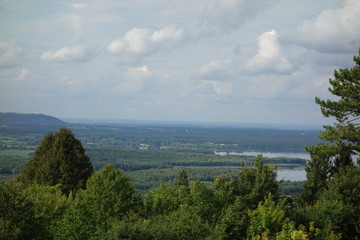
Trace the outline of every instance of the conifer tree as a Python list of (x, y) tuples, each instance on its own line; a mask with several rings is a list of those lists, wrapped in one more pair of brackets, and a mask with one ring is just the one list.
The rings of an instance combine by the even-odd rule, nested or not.
[(307, 173), (307, 181), (305, 185), (305, 191), (304, 195), (307, 202), (313, 202), (317, 199), (319, 191), (326, 187), (328, 181), (338, 172), (345, 167), (354, 165), (354, 160), (351, 154), (359, 154), (360, 148), (360, 49), (359, 56), (354, 57), (355, 66), (351, 68), (341, 69), (334, 71), (334, 79), (328, 80), (331, 85), (329, 89), (330, 93), (336, 96), (335, 100), (315, 98), (315, 102), (320, 105), (322, 114), (326, 117), (334, 117), (336, 121), (333, 126), (328, 125), (324, 126), (325, 130), (321, 132), (321, 139), (326, 140), (332, 144), (321, 144), (307, 148), (307, 151), (311, 154), (311, 159), (308, 164), (306, 169)]
[(80, 142), (68, 128), (62, 128), (57, 132), (53, 133), (51, 132), (45, 136), (35, 152), (35, 154), (25, 165), (18, 179), (25, 184), (37, 184), (55, 186), (53, 185), (61, 184), (62, 191), (67, 194), (80, 188), (85, 188), (86, 182), (93, 172), (93, 168), (89, 158), (85, 155), (85, 151)]

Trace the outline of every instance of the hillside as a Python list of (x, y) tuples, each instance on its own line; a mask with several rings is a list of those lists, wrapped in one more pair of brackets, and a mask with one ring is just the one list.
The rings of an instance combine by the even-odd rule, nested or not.
[(35, 114), (15, 113), (0, 113), (0, 126), (53, 126), (62, 126), (67, 125), (67, 123), (57, 118), (50, 116), (42, 114)]

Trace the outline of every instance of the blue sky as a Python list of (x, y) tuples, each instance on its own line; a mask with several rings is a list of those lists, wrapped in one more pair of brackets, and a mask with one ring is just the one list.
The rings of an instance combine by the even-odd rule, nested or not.
[(334, 69), (350, 67), (354, 65), (352, 57), (357, 54), (360, 46), (360, 0), (251, 0), (140, 0), (124, 1), (114, 0), (60, 1), (20, 0), (0, 0), (0, 112), (44, 113), (62, 118), (96, 118), (186, 121), (327, 124), (314, 101), (314, 97), (330, 98), (328, 79), (332, 77)]

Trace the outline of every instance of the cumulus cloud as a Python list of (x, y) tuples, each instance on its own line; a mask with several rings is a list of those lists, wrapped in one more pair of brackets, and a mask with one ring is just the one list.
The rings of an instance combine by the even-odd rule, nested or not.
[(357, 49), (360, 45), (360, 1), (356, 0), (344, 0), (341, 8), (331, 10), (331, 9), (322, 11), (317, 17), (317, 19), (305, 21), (298, 27), (292, 37), (293, 41), (306, 47), (310, 47), (323, 52), (334, 52), (345, 51), (352, 52)]
[(139, 28), (135, 28), (127, 32), (123, 38), (112, 42), (109, 44), (107, 49), (109, 53), (122, 55), (126, 60), (130, 61), (140, 57), (149, 55), (163, 48), (167, 49), (172, 48), (181, 44), (186, 40), (186, 35), (183, 28), (177, 28), (173, 26), (168, 26), (155, 31), (147, 29)]
[(124, 62), (132, 62), (137, 60), (142, 57), (150, 55), (165, 49), (167, 50), (180, 46), (190, 40), (195, 41), (212, 36), (215, 34), (229, 32), (235, 30), (244, 24), (246, 21), (255, 17), (261, 12), (279, 0), (256, 0), (252, 1), (242, 0), (212, 0), (206, 6), (200, 19), (190, 28), (181, 28), (173, 26), (166, 26), (157, 30), (153, 30), (142, 28), (134, 28), (125, 33), (123, 37), (113, 41), (108, 45), (107, 49), (109, 53), (121, 55)]
[(278, 39), (279, 35), (277, 34), (276, 30), (272, 30), (272, 31), (261, 34), (258, 38), (258, 51), (256, 55), (250, 59), (245, 63), (245, 69), (254, 72), (265, 72), (286, 73), (292, 71), (292, 66), (286, 58), (282, 54), (280, 45)]
[(42, 53), (40, 58), (44, 61), (49, 62), (64, 62), (62, 63), (71, 62), (83, 62), (91, 60), (93, 56), (93, 55), (92, 51), (88, 48), (84, 46), (66, 46), (62, 48), (54, 51), (49, 51)]
[(18, 60), (18, 59), (22, 52), (22, 49), (18, 46), (17, 46), (16, 42), (12, 41), (8, 42), (3, 41), (5, 42), (0, 41), (0, 68), (7, 68), (15, 66)]

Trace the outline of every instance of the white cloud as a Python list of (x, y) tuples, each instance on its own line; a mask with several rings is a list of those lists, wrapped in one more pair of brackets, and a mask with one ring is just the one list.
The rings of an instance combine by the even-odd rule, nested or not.
[(70, 6), (76, 9), (80, 9), (85, 8), (88, 6), (86, 4), (76, 3), (72, 3), (74, 4), (70, 4)]
[(208, 2), (198, 22), (194, 21), (191, 27), (185, 28), (176, 27), (172, 25), (161, 28), (157, 30), (152, 30), (144, 28), (134, 28), (130, 30), (120, 39), (115, 40), (110, 43), (107, 48), (108, 52), (114, 54), (119, 54), (122, 58), (123, 62), (133, 62), (142, 57), (150, 55), (159, 51), (172, 49), (182, 45), (189, 40), (194, 41), (200, 40), (209, 37), (217, 33), (221, 33), (233, 31), (243, 25), (246, 21), (255, 17), (262, 11), (266, 10), (269, 6), (279, 1), (277, 0), (257, 0), (253, 1), (239, 0), (213, 0)]
[(324, 10), (318, 15), (316, 19), (304, 21), (297, 29), (293, 35), (292, 38), (294, 42), (304, 46), (314, 48), (319, 51), (330, 52), (340, 52), (344, 51), (351, 52), (355, 51), (359, 48), (360, 44), (360, 1), (356, 0), (344, 0), (341, 8)]
[(152, 74), (149, 70), (149, 69), (145, 64), (144, 66), (136, 68), (129, 68), (125, 76), (126, 79), (136, 80), (137, 79), (142, 79), (140, 80), (146, 79), (152, 75)]
[(212, 80), (225, 80), (231, 75), (232, 71), (231, 61), (229, 60), (221, 61), (215, 60), (201, 67), (198, 71), (198, 75), (201, 79)]
[(86, 47), (82, 46), (74, 46), (68, 47), (70, 46), (66, 46), (56, 51), (48, 51), (41, 54), (41, 58), (43, 61), (50, 62), (65, 62), (63, 63), (70, 62), (83, 62), (91, 60), (93, 56), (93, 54), (91, 50)]
[(15, 66), (19, 59), (18, 59), (22, 52), (22, 50), (21, 48), (17, 46), (16, 42), (12, 41), (7, 42), (3, 41), (4, 42), (0, 41), (0, 68), (7, 68)]
[(139, 28), (135, 28), (127, 32), (123, 38), (112, 42), (109, 44), (107, 49), (109, 53), (118, 54), (123, 57), (125, 61), (129, 61), (136, 60), (136, 58), (148, 55), (153, 53), (161, 49), (170, 49), (183, 43), (186, 39), (186, 37), (183, 28), (177, 28), (173, 26), (168, 26), (158, 30), (152, 31), (147, 29)]
[(238, 28), (242, 25), (247, 21), (254, 18), (262, 11), (266, 10), (271, 6), (278, 2), (278, 0), (254, 0), (250, 1), (246, 0), (210, 0), (207, 4), (202, 17), (202, 23), (203, 27), (207, 29), (207, 31), (214, 32), (214, 33), (234, 30)]
[(29, 70), (25, 68), (23, 69), (21, 69), (17, 78), (18, 80), (22, 80), (26, 78), (29, 74)]
[(279, 35), (277, 34), (276, 30), (272, 30), (272, 31), (264, 33), (258, 37), (258, 51), (256, 55), (245, 63), (245, 69), (254, 72), (268, 72), (283, 73), (287, 73), (292, 70), (292, 66), (286, 58), (282, 54), (280, 44), (278, 43), (278, 39)]
[(218, 81), (214, 81), (214, 80), (212, 81), (207, 81), (206, 85), (207, 84), (208, 84), (213, 94), (215, 94), (216, 97), (220, 97), (224, 100), (226, 101), (228, 96), (232, 94), (232, 83), (228, 82)]
[(144, 88), (145, 82), (149, 80), (151, 78), (152, 74), (146, 65), (143, 66), (138, 68), (129, 68), (124, 75), (121, 81), (113, 90), (116, 94), (127, 95), (125, 96), (134, 95), (140, 92)]

